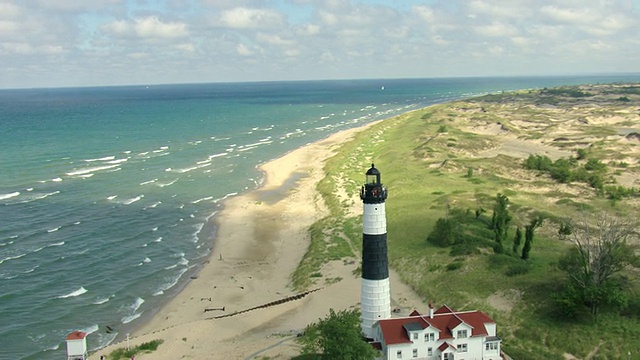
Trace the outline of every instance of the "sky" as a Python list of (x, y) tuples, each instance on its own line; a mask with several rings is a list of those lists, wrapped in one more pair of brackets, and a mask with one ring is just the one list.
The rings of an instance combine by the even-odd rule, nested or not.
[(0, 0), (0, 88), (90, 86), (144, 84), (372, 78), (403, 78), (591, 74), (640, 72), (640, 0), (271, 0)]

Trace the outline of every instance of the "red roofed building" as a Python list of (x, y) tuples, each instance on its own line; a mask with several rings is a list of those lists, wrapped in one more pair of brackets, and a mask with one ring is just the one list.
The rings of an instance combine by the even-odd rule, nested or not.
[(422, 315), (416, 311), (412, 312), (408, 317), (384, 319), (376, 322), (373, 327), (374, 341), (379, 343), (384, 359), (459, 360), (502, 360), (500, 346), (501, 340), (496, 334), (496, 322), (487, 315), (479, 311), (457, 311), (444, 305), (435, 311), (430, 306), (429, 315)]
[(75, 331), (66, 336), (67, 350), (67, 360), (84, 360), (88, 359), (87, 346), (86, 339), (87, 333), (80, 331)]

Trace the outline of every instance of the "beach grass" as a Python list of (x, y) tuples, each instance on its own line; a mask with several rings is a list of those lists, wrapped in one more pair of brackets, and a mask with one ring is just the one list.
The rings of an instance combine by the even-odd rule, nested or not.
[[(557, 157), (574, 156), (577, 149), (589, 147), (589, 156), (606, 162), (632, 158), (636, 155), (637, 146), (623, 142), (618, 134), (618, 127), (639, 127), (636, 117), (626, 115), (640, 100), (634, 93), (630, 102), (610, 102), (618, 93), (607, 87), (595, 88), (563, 88), (557, 91), (531, 90), (492, 95), (430, 107), (389, 119), (355, 135), (353, 140), (344, 144), (325, 166), (326, 177), (317, 187), (330, 211), (329, 216), (312, 226), (309, 251), (294, 275), (294, 287), (305, 288), (313, 282), (309, 274), (320, 273), (325, 262), (341, 257), (351, 259), (359, 253), (361, 239), (361, 216), (350, 213), (370, 163), (375, 163), (390, 194), (386, 204), (390, 264), (423, 299), (446, 304), (461, 310), (479, 309), (493, 317), (498, 323), (498, 333), (503, 339), (503, 349), (514, 358), (542, 359), (561, 358), (565, 352), (581, 358), (593, 353), (604, 359), (619, 358), (640, 348), (640, 301), (632, 301), (624, 314), (606, 311), (596, 319), (560, 320), (551, 295), (562, 288), (566, 276), (557, 268), (558, 260), (572, 244), (558, 239), (557, 232), (560, 222), (591, 212), (612, 212), (637, 217), (638, 198), (613, 203), (584, 183), (560, 184), (545, 174), (523, 169), (523, 159), (504, 153), (485, 156), (486, 152), (500, 147), (506, 137), (532, 153), (542, 149)], [(457, 254), (449, 248), (438, 247), (425, 241), (437, 220), (453, 210), (473, 215), (479, 208), (487, 211), (480, 217), (469, 215), (463, 227), (479, 237), (471, 252)], [(508, 196), (513, 220), (503, 255), (494, 253), (488, 228), (495, 198), (498, 193)], [(545, 218), (543, 226), (537, 231), (530, 259), (526, 262), (511, 250), (515, 226), (523, 226), (538, 215)], [(618, 167), (610, 179), (627, 177), (638, 178), (638, 167), (636, 162), (630, 166)], [(632, 291), (640, 291), (640, 285), (636, 277), (631, 279)], [(342, 192), (352, 195), (349, 200), (337, 195)], [(568, 142), (557, 138), (572, 138)]]

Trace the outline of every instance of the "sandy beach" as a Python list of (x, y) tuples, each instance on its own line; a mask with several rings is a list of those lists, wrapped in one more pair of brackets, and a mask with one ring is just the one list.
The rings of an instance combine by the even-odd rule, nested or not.
[[(247, 310), (297, 295), (290, 286), (290, 277), (302, 258), (309, 244), (308, 227), (327, 213), (321, 197), (316, 192), (316, 185), (324, 176), (323, 167), (326, 160), (334, 154), (334, 150), (358, 132), (373, 125), (342, 131), (325, 139), (305, 146), (259, 167), (265, 174), (264, 183), (259, 189), (227, 200), (222, 211), (215, 217), (217, 233), (211, 256), (198, 274), (145, 324), (133, 333), (129, 342), (131, 346), (157, 339), (163, 340), (163, 344), (154, 353), (138, 355), (135, 359), (248, 359), (258, 356), (287, 359), (300, 353), (294, 338), (308, 324), (324, 317), (330, 309), (341, 310), (359, 306), (360, 279), (352, 274), (359, 262), (346, 265), (342, 262), (326, 263), (322, 272), (344, 279), (332, 285), (321, 284), (309, 290), (317, 290), (296, 299), (257, 309)], [(396, 273), (391, 271), (392, 306), (405, 312), (427, 307), (409, 287), (401, 283)], [(95, 359), (127, 344), (119, 341), (91, 355)], [(355, 165), (366, 171), (367, 158)]]

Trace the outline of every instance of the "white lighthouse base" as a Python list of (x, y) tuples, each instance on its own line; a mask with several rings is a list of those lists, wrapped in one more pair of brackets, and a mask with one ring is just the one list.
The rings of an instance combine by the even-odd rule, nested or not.
[(377, 336), (374, 336), (372, 328), (375, 322), (382, 319), (387, 319), (391, 317), (391, 306), (390, 295), (389, 278), (378, 280), (370, 280), (362, 278), (361, 299), (361, 325), (363, 333), (366, 338), (377, 340)]

